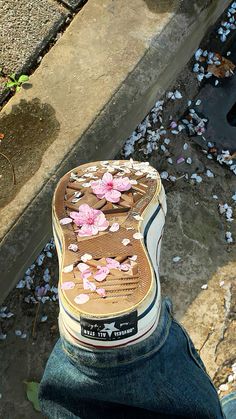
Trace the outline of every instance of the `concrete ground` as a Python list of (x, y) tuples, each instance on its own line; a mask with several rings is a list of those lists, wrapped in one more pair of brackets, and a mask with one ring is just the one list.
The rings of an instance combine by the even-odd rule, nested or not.
[[(177, 319), (184, 325), (190, 334), (205, 363), (209, 374), (218, 388), (223, 384), (227, 384), (221, 396), (235, 389), (235, 381), (228, 383), (228, 378), (232, 373), (232, 366), (236, 361), (235, 342), (236, 330), (236, 317), (235, 313), (236, 299), (236, 244), (226, 244), (225, 233), (229, 227), (224, 215), (220, 215), (217, 205), (226, 203), (233, 205), (232, 195), (235, 191), (235, 179), (227, 167), (220, 166), (217, 162), (208, 159), (197, 144), (184, 133), (177, 137), (169, 134), (171, 141), (167, 150), (173, 161), (173, 165), (168, 164), (166, 157), (159, 148), (148, 157), (140, 151), (140, 145), (136, 146), (132, 157), (141, 160), (147, 160), (161, 172), (168, 170), (169, 174), (177, 178), (176, 182), (163, 181), (167, 195), (168, 211), (161, 255), (161, 276), (162, 294), (172, 298)], [(58, 313), (57, 302), (47, 302), (39, 305), (27, 304), (24, 300), (29, 294), (34, 295), (34, 290), (16, 289), (8, 297), (4, 303), (8, 311), (14, 312), (14, 317), (2, 320), (2, 332), (7, 334), (7, 338), (1, 344), (1, 355), (0, 374), (1, 378), (0, 391), (2, 395), (0, 403), (0, 415), (6, 419), (41, 418), (41, 414), (33, 411), (30, 403), (26, 400), (24, 380), (40, 381), (48, 357), (58, 337), (57, 317)], [(193, 91), (197, 88), (194, 76), (186, 68), (175, 87), (181, 90), (183, 97), (179, 102), (165, 101), (163, 116), (163, 124), (167, 124), (171, 114), (175, 120), (187, 98), (181, 83), (187, 80)], [(35, 283), (40, 285), (45, 268), (49, 269), (51, 276), (50, 285), (57, 285), (57, 258), (54, 250), (53, 255), (45, 256), (42, 266), (34, 267)], [(204, 179), (199, 185), (183, 178), (183, 174), (191, 174), (197, 171)], [(192, 158), (192, 164), (175, 164), (180, 155)], [(25, 340), (15, 334), (16, 329), (27, 333)], [(230, 228), (234, 238), (236, 237), (235, 223), (230, 223)], [(207, 169), (214, 173), (214, 178), (208, 178), (205, 174)], [(172, 260), (177, 255), (181, 258), (178, 263)], [(44, 323), (40, 321), (46, 313), (47, 319)], [(183, 150), (184, 143), (188, 145), (187, 150)], [(208, 289), (201, 289), (204, 284)]]
[[(160, 147), (148, 156), (141, 151), (145, 142), (137, 143), (131, 157), (140, 160), (147, 160), (161, 172), (166, 171), (177, 178), (175, 182), (163, 180), (167, 195), (168, 211), (161, 255), (161, 276), (162, 294), (172, 298), (177, 319), (186, 327), (202, 357), (208, 372), (218, 389), (221, 388), (220, 397), (236, 388), (236, 381), (229, 378), (232, 374), (232, 366), (236, 361), (236, 246), (236, 222), (228, 222), (224, 214), (219, 213), (219, 204), (226, 204), (232, 206), (235, 215), (235, 203), (232, 198), (235, 193), (235, 177), (227, 166), (222, 166), (214, 160), (209, 160), (200, 147), (184, 132), (176, 136), (168, 132), (169, 144), (165, 153)], [(57, 300), (38, 304), (29, 304), (24, 299), (35, 295), (35, 286), (44, 284), (45, 269), (48, 268), (51, 276), (49, 283), (51, 287), (57, 285), (58, 271), (55, 251), (44, 250), (45, 258), (40, 266), (36, 263), (31, 276), (34, 276), (32, 289), (14, 289), (3, 303), (7, 308), (6, 312), (11, 312), (15, 315), (8, 319), (0, 319), (0, 334), (7, 335), (5, 340), (0, 342), (1, 359), (0, 368), (0, 417), (7, 419), (35, 419), (43, 417), (40, 413), (36, 413), (26, 398), (24, 380), (40, 381), (48, 357), (58, 337), (57, 317), (58, 313)], [(174, 101), (164, 98), (163, 125), (169, 127), (170, 119), (178, 120), (189, 99), (193, 99), (198, 92), (199, 86), (188, 65), (184, 70), (171, 90), (179, 89), (183, 98)], [(203, 180), (199, 184), (183, 176), (195, 173), (199, 174)], [(235, 241), (229, 245), (225, 239), (225, 233), (230, 230)], [(176, 163), (180, 156), (192, 159), (192, 164)], [(213, 173), (214, 177), (206, 177), (207, 169)], [(23, 337), (16, 335), (15, 331), (21, 331)], [(157, 126), (151, 126), (150, 130), (158, 130)], [(179, 256), (179, 262), (174, 262), (173, 258)], [(167, 158), (172, 158), (173, 164), (168, 163)], [(51, 292), (50, 296), (56, 295), (56, 292)], [(165, 145), (161, 139), (160, 145)]]

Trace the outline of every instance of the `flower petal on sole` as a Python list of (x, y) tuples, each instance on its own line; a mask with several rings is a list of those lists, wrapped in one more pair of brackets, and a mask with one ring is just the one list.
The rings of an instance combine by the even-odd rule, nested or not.
[(80, 294), (76, 296), (74, 300), (76, 304), (80, 304), (78, 305), (84, 304), (89, 301), (89, 295), (85, 294)]
[(143, 234), (139, 232), (138, 232), (134, 234), (133, 233), (133, 238), (136, 239), (142, 239), (143, 238)]
[(69, 281), (67, 282), (63, 282), (61, 286), (61, 289), (64, 290), (69, 290), (74, 288), (75, 287), (75, 283), (73, 281)]
[(80, 272), (84, 272), (90, 269), (89, 265), (88, 265), (84, 263), (80, 263), (77, 265), (77, 269), (78, 268)]
[(118, 231), (120, 227), (119, 223), (113, 223), (109, 229), (109, 231), (114, 232)]
[(67, 217), (66, 217), (60, 220), (60, 222), (61, 225), (66, 225), (72, 223), (73, 220), (71, 218)]
[(104, 288), (97, 288), (96, 290), (97, 294), (104, 298), (106, 297), (106, 292)]
[(74, 268), (73, 264), (66, 266), (63, 268), (63, 272), (66, 273), (72, 272), (73, 270), (73, 266)]
[(110, 271), (109, 270), (107, 267), (97, 267), (99, 268), (98, 270), (94, 275), (94, 279), (98, 281), (99, 282), (105, 280)]
[(92, 255), (85, 253), (82, 257), (81, 255), (81, 259), (83, 262), (87, 262), (87, 261), (92, 259)]
[(125, 238), (125, 239), (122, 240), (122, 244), (125, 246), (127, 246), (130, 242), (130, 240)]
[(68, 247), (68, 250), (70, 250), (74, 252), (76, 252), (78, 249), (78, 245), (74, 244), (70, 244)]

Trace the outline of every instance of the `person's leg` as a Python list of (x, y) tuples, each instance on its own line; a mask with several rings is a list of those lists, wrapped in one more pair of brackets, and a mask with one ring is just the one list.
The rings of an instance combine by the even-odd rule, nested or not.
[(236, 419), (236, 391), (225, 396), (221, 399), (222, 409), (225, 416), (225, 419)]
[(223, 416), (217, 393), (205, 371), (204, 367), (195, 350), (190, 339), (183, 329), (174, 321), (170, 312), (170, 304), (168, 300), (163, 300), (160, 321), (154, 333), (142, 342), (120, 349), (100, 351), (92, 351), (76, 347), (63, 338), (58, 342), (48, 362), (40, 388), (40, 401), (43, 413), (49, 418), (72, 419), (76, 418), (87, 419), (130, 418), (139, 416), (154, 418), (171, 418), (222, 419)]

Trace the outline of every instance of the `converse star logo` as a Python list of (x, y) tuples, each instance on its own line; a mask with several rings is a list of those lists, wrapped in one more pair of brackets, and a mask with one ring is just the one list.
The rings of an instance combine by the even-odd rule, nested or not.
[(133, 335), (137, 334), (138, 330), (137, 317), (137, 310), (127, 315), (101, 320), (94, 320), (81, 317), (80, 321), (81, 325), (81, 335), (89, 339), (99, 341), (114, 341), (119, 340), (126, 339)]
[(116, 331), (118, 331), (120, 330), (115, 327), (115, 322), (111, 323), (104, 323), (104, 327), (101, 331), (101, 332), (105, 332), (108, 333), (108, 336), (111, 337), (112, 333)]

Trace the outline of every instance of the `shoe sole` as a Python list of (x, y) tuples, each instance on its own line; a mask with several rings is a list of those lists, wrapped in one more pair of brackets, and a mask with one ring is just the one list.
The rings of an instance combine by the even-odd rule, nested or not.
[[(138, 162), (122, 161), (111, 161), (107, 162), (95, 162), (82, 165), (64, 175), (57, 187), (54, 195), (52, 216), (54, 236), (59, 260), (59, 296), (62, 328), (66, 320), (66, 328), (74, 338), (81, 338), (81, 320), (91, 322), (100, 320), (121, 319), (136, 313), (137, 325), (135, 337), (139, 336), (154, 324), (157, 319), (160, 307), (160, 287), (158, 271), (162, 233), (165, 220), (166, 208), (165, 195), (158, 172), (150, 166)], [(100, 232), (95, 236), (85, 237), (78, 237), (75, 231), (78, 227), (73, 224), (61, 225), (60, 220), (69, 216), (71, 211), (79, 211), (79, 206), (85, 203), (96, 209), (100, 209), (105, 215), (110, 225), (118, 222), (120, 226), (119, 230), (115, 232), (106, 231)], [(124, 170), (130, 172), (123, 175), (138, 182), (131, 190), (122, 193), (120, 203), (112, 204), (103, 199), (98, 199), (93, 193), (89, 183), (91, 175), (100, 178), (108, 169), (114, 175)], [(105, 265), (105, 258), (112, 258), (121, 263), (129, 263), (131, 267), (128, 272), (112, 269), (104, 281), (100, 282), (89, 279), (98, 288), (104, 288), (107, 297), (103, 298), (93, 291), (84, 290), (81, 274), (77, 267), (78, 263), (82, 262), (81, 257), (85, 254), (92, 254), (92, 259), (86, 262), (94, 274), (99, 266)], [(78, 305), (74, 299), (81, 294), (89, 295), (89, 301), (82, 305)], [(66, 290), (62, 289), (65, 282), (75, 282), (74, 288)], [(97, 333), (95, 336), (84, 336), (82, 340), (89, 344), (90, 338), (99, 341)], [(75, 252), (67, 249), (70, 244), (77, 244), (79, 249)], [(64, 267), (73, 265), (73, 270), (67, 273), (63, 272)], [(138, 239), (133, 238), (134, 233), (141, 233), (143, 237)], [(125, 239), (131, 240), (127, 246), (121, 243)], [(137, 260), (132, 262), (129, 258), (137, 254)], [(129, 338), (117, 336), (123, 342)], [(134, 321), (127, 317), (128, 323)]]

